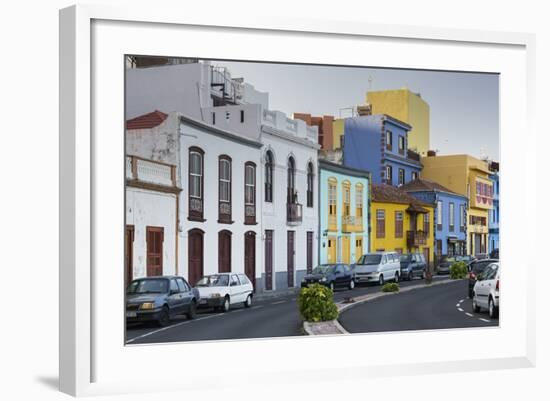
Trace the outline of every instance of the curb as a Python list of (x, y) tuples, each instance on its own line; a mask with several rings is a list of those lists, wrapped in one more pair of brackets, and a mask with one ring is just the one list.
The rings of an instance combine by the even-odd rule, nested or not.
[[(381, 291), (373, 294), (369, 294), (355, 298), (355, 302), (349, 303), (338, 302), (336, 305), (337, 306), (339, 315), (343, 312), (353, 307), (381, 297), (388, 296), (397, 295), (401, 293), (428, 287), (445, 284), (457, 281), (457, 280), (445, 279), (447, 280), (434, 281), (430, 284), (422, 284), (406, 287), (401, 289), (397, 292), (391, 292), (385, 293)], [(318, 335), (351, 334), (339, 323), (338, 318), (334, 320), (325, 322), (303, 322), (303, 329), (307, 335)]]
[(299, 292), (299, 288), (293, 288), (291, 289), (287, 289), (283, 290), (266, 292), (258, 293), (253, 295), (254, 300), (259, 301), (265, 300), (268, 299), (278, 298), (290, 295), (297, 295)]

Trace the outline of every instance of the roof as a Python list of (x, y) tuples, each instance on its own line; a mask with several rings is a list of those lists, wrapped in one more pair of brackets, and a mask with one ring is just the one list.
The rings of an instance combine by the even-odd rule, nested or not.
[(374, 202), (403, 204), (410, 205), (411, 211), (424, 212), (428, 212), (422, 207), (434, 207), (431, 205), (420, 201), (406, 192), (399, 188), (385, 184), (373, 184), (371, 189), (372, 193), (372, 201)]
[(169, 114), (156, 110), (155, 111), (130, 119), (126, 121), (126, 129), (130, 130), (139, 129), (150, 129), (155, 127), (159, 125), (165, 121)]
[(455, 195), (463, 196), (435, 182), (423, 179), (418, 178), (408, 183), (401, 186), (400, 188), (407, 192), (433, 191), (436, 192), (444, 192)]
[(360, 177), (370, 179), (370, 172), (366, 170), (358, 169), (350, 167), (340, 164), (332, 162), (323, 158), (319, 157), (318, 160), (319, 168), (336, 172), (346, 175), (350, 175), (356, 177)]

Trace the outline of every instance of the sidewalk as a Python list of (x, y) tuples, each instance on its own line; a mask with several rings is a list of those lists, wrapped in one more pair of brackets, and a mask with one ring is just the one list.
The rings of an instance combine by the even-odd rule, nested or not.
[(300, 289), (298, 286), (293, 288), (289, 288), (282, 290), (262, 291), (264, 292), (254, 293), (253, 298), (256, 301), (262, 301), (264, 300), (278, 298), (287, 296), (298, 295)]

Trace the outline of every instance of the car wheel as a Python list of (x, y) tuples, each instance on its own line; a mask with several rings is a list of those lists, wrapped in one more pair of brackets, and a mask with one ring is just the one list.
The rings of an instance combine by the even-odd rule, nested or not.
[(399, 282), (399, 274), (400, 273), (396, 272), (394, 278), (394, 282), (397, 283)]
[(221, 307), (221, 311), (225, 313), (225, 312), (229, 311), (230, 305), (230, 301), (229, 296), (226, 296), (224, 299), (223, 303)]
[(249, 294), (247, 297), (245, 303), (244, 301), (244, 306), (247, 308), (251, 307), (252, 303), (252, 296)]
[(489, 300), (489, 317), (493, 319), (497, 317), (498, 315), (498, 309), (495, 307), (494, 302), (492, 297), (490, 297)]
[(384, 285), (384, 277), (382, 273), (381, 273), (379, 277), (379, 283), (380, 285)]
[(334, 282), (330, 282), (329, 287), (333, 292), (335, 289), (335, 287)]
[(190, 320), (194, 319), (196, 316), (197, 305), (195, 300), (193, 300), (190, 305), (189, 310), (189, 311), (187, 314), (187, 318)]
[(355, 282), (352, 278), (349, 283), (349, 289), (352, 290), (355, 288)]
[(480, 312), (480, 308), (477, 304), (475, 300), (475, 294), (474, 294), (472, 302), (472, 309), (474, 313), (478, 313)]
[(167, 326), (170, 322), (170, 317), (169, 310), (167, 306), (164, 306), (160, 314), (159, 318), (157, 322), (159, 326), (163, 327)]
[(409, 271), (408, 277), (408, 281), (412, 281), (414, 277), (413, 276), (412, 270), (410, 273)]

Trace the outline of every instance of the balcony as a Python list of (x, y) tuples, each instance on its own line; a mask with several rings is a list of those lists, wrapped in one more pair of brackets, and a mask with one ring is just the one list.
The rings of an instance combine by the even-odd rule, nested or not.
[(328, 231), (335, 232), (337, 231), (337, 216), (335, 215), (329, 215), (328, 218)]
[(345, 215), (343, 215), (341, 220), (342, 224), (341, 223), (342, 228), (342, 232), (355, 232), (356, 228), (356, 221), (355, 216)]
[(418, 247), (427, 244), (427, 233), (423, 231), (407, 231), (407, 247), (410, 248)]
[(302, 205), (298, 203), (287, 203), (287, 224), (290, 225), (294, 226), (299, 225), (302, 223)]
[(177, 181), (176, 166), (150, 160), (140, 158), (136, 156), (126, 156), (126, 179), (131, 182), (148, 184), (163, 187), (177, 187)]

